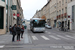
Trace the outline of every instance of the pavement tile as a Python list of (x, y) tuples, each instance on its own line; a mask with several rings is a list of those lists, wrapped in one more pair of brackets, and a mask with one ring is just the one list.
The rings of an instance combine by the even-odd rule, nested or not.
[(0, 49), (1, 50), (29, 50), (31, 49), (21, 48), (7, 48), (3, 49)]

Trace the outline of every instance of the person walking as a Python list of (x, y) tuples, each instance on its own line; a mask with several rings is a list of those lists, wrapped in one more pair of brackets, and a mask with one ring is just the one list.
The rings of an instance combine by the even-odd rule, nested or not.
[(21, 31), (21, 38), (23, 38), (24, 28), (23, 24), (22, 26)]
[(10, 29), (12, 29), (12, 33), (13, 37), (12, 38), (12, 42), (16, 41), (15, 40), (16, 30), (16, 24)]
[(16, 29), (17, 33), (17, 41), (21, 41), (20, 40), (21, 29), (20, 24), (19, 24)]
[(9, 28), (10, 34), (12, 34), (12, 29), (10, 28), (12, 28), (11, 24)]

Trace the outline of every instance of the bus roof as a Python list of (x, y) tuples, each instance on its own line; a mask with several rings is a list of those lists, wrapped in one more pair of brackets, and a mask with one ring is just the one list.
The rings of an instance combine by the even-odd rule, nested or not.
[(33, 18), (30, 20), (44, 20), (46, 19), (37, 18)]

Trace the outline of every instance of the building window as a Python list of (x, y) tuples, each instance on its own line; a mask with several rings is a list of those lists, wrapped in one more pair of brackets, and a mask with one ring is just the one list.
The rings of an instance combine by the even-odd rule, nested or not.
[(74, 0), (70, 0), (72, 1)]
[(62, 5), (64, 5), (64, 0), (62, 0)]
[(59, 7), (61, 7), (61, 1), (59, 1)]
[(64, 9), (62, 9), (62, 14), (64, 14)]
[(5, 0), (1, 0), (4, 1), (5, 3)]
[(59, 10), (59, 15), (61, 15), (61, 10)]
[(67, 7), (65, 7), (65, 11), (67, 14)]
[(57, 10), (57, 17), (59, 15)]
[(65, 1), (67, 4), (67, 0)]

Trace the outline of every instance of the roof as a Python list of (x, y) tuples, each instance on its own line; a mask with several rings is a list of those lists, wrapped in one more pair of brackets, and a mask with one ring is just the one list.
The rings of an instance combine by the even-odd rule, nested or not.
[(37, 18), (33, 18), (30, 20), (44, 20), (46, 19)]

